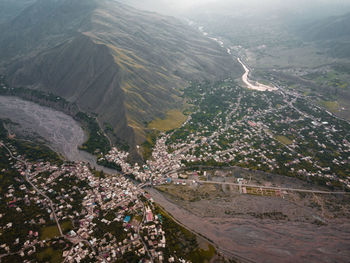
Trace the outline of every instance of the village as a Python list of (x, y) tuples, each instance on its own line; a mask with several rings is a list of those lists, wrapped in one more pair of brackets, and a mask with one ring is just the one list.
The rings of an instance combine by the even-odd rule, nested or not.
[(318, 106), (314, 106), (304, 99), (296, 92), (287, 91), (261, 92), (246, 90), (234, 85), (230, 79), (214, 87), (196, 84), (188, 88), (187, 92), (192, 104), (197, 106), (182, 127), (159, 137), (153, 149), (152, 158), (142, 166), (136, 165), (132, 166), (126, 162), (127, 154), (115, 148), (104, 158), (111, 162), (115, 162), (121, 166), (124, 173), (133, 174), (139, 181), (146, 182), (150, 180), (154, 183), (162, 183), (169, 177), (178, 178), (180, 171), (187, 167), (199, 165), (218, 167), (223, 166), (235, 166), (279, 174), (308, 178), (325, 183), (329, 186), (343, 186), (350, 189), (350, 182), (347, 176), (350, 171), (350, 125), (345, 121), (338, 119), (329, 112)]
[[(187, 262), (168, 253), (167, 246), (166, 230), (162, 226), (163, 219), (152, 199), (143, 188), (148, 186), (174, 182), (179, 183), (179, 178), (188, 179), (184, 169), (196, 170), (196, 166), (217, 167), (237, 167), (310, 179), (332, 187), (350, 188), (350, 182), (348, 176), (350, 169), (350, 125), (320, 107), (311, 104), (297, 93), (288, 91), (258, 92), (237, 87), (231, 79), (214, 85), (204, 84), (193, 84), (184, 91), (194, 108), (181, 128), (160, 135), (153, 148), (152, 157), (142, 164), (128, 162), (129, 153), (114, 147), (97, 161), (106, 161), (120, 166), (121, 174), (109, 175), (95, 170), (88, 164), (81, 162), (52, 162), (45, 160), (29, 160), (22, 156), (9, 141), (1, 141), (0, 145), (10, 169), (17, 174), (7, 188), (7, 193), (1, 198), (9, 211), (8, 216), (23, 216), (23, 228), (29, 229), (19, 236), (12, 237), (14, 223), (4, 214), (0, 214), (0, 220), (7, 223), (0, 226), (0, 257), (18, 256), (26, 260), (33, 258), (38, 254), (45, 255), (51, 246), (55, 246), (66, 262), (114, 262), (121, 258), (133, 261), (154, 262)], [(28, 208), (33, 210), (34, 216), (30, 218)]]
[(350, 161), (349, 124), (335, 117), (330, 113), (319, 107), (311, 104), (296, 93), (290, 92), (269, 92), (261, 93), (240, 88), (227, 81), (217, 87), (193, 86), (189, 92), (192, 96), (192, 104), (199, 105), (184, 125), (180, 128), (158, 140), (153, 153), (156, 169), (160, 171), (170, 166), (174, 171), (181, 166), (207, 165), (219, 166), (224, 165), (237, 166), (279, 174), (325, 179), (347, 187), (350, 187), (347, 175), (350, 169)]
[[(17, 185), (10, 185), (4, 198), (9, 210), (23, 217), (27, 216), (23, 209), (22, 202), (26, 206), (33, 204), (42, 211), (33, 218), (24, 222), (28, 231), (26, 235), (0, 243), (1, 257), (12, 255), (17, 255), (25, 259), (31, 258), (35, 253), (45, 250), (49, 245), (60, 244), (60, 250), (66, 262), (114, 262), (119, 258), (126, 258), (133, 261), (143, 259), (147, 262), (164, 262), (163, 250), (166, 246), (166, 240), (165, 233), (162, 228), (162, 216), (154, 213), (154, 207), (152, 199), (143, 189), (121, 175), (116, 176), (101, 174), (93, 170), (86, 163), (65, 163), (59, 165), (44, 161), (30, 162), (17, 153), (15, 147), (1, 141), (1, 146), (8, 150), (6, 156), (12, 165), (11, 169), (15, 169), (19, 173), (16, 179)], [(10, 219), (7, 223), (1, 226), (1, 233), (9, 232), (15, 226)], [(168, 262), (173, 262), (175, 258), (169, 257)]]

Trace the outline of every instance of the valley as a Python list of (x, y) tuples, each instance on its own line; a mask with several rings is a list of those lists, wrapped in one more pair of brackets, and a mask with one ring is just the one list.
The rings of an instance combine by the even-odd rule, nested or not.
[[(249, 21), (249, 28), (248, 32), (242, 32), (241, 26), (244, 20), (240, 21), (236, 27), (232, 28), (225, 24), (232, 18), (215, 18), (205, 27), (206, 31), (224, 41), (226, 46), (230, 48), (231, 53), (244, 59), (254, 71), (254, 78), (264, 83), (273, 83), (278, 86), (282, 86), (291, 90), (295, 90), (306, 96), (315, 103), (325, 108), (340, 117), (349, 120), (349, 97), (350, 91), (349, 87), (350, 77), (348, 68), (349, 64), (349, 53), (347, 49), (349, 38), (345, 33), (339, 31), (342, 24), (349, 20), (349, 14), (334, 17), (334, 21), (330, 18), (317, 20), (313, 23), (303, 22), (298, 23), (280, 18), (275, 18), (275, 23), (259, 16), (257, 22)], [(305, 18), (301, 17), (301, 21)]]
[[(124, 175), (132, 175), (132, 179), (141, 182), (139, 186), (127, 180), (127, 189), (133, 189), (145, 197), (148, 191), (156, 202), (185, 227), (198, 234), (197, 238), (204, 237), (220, 254), (241, 262), (257, 262), (263, 254), (267, 262), (277, 262), (280, 255), (302, 261), (311, 255), (320, 262), (326, 257), (341, 260), (348, 257), (345, 248), (347, 244), (344, 231), (348, 225), (348, 194), (336, 194), (350, 188), (347, 173), (349, 164), (348, 123), (340, 119), (304, 98), (302, 94), (281, 87), (267, 91), (242, 87), (232, 79), (211, 83), (194, 82), (184, 90), (184, 96), (190, 106), (187, 120), (180, 127), (161, 134), (156, 140), (151, 159), (144, 164), (133, 164), (129, 162), (128, 153), (116, 147), (98, 158), (99, 163), (106, 161), (119, 167)], [(8, 118), (23, 125), (22, 130), (32, 130), (41, 136), (71, 161), (83, 161), (100, 170), (88, 154), (77, 150), (86, 138), (84, 132), (72, 118), (53, 110), (15, 98), (1, 96), (1, 118)], [(258, 187), (245, 186), (238, 192), (236, 187), (228, 185), (206, 185), (215, 181), (236, 183), (240, 178)], [(76, 176), (84, 175), (80, 180), (95, 182), (86, 165), (80, 162)], [(333, 245), (339, 249), (337, 253), (327, 252), (323, 244), (330, 232), (334, 237)], [(40, 179), (35, 182), (43, 186), (47, 173), (40, 176), (28, 175)], [(316, 191), (312, 194), (293, 192), (292, 188)], [(101, 184), (108, 184), (112, 177), (99, 178)], [(113, 198), (110, 204), (114, 207), (119, 205), (121, 200)], [(324, 235), (312, 235), (320, 226)], [(55, 186), (46, 185), (43, 190), (50, 192)], [(102, 168), (104, 172), (116, 175), (114, 171)], [(157, 187), (143, 190), (141, 185)], [(301, 252), (306, 247), (310, 250), (306, 255)], [(60, 216), (66, 214), (65, 210), (59, 209)], [(284, 242), (275, 242), (277, 235)], [(86, 253), (88, 247), (82, 247), (81, 252)], [(295, 244), (285, 249), (285, 243)], [(333, 193), (329, 197), (321, 192)], [(142, 198), (135, 196), (132, 202)], [(132, 244), (140, 246), (136, 239)], [(257, 247), (247, 249), (253, 243)], [(338, 149), (337, 154), (333, 151), (334, 146)], [(291, 178), (285, 180), (282, 174)], [(20, 106), (22, 111), (14, 111)], [(267, 240), (266, 233), (272, 238)], [(64, 140), (58, 140), (63, 134)], [(140, 211), (134, 215), (140, 217)], [(247, 69), (243, 76), (247, 76)]]
[[(79, 106), (82, 111), (96, 116), (104, 128), (109, 127), (124, 141), (133, 147), (142, 143), (146, 137), (146, 123), (165, 117), (165, 113), (178, 108), (181, 103), (181, 91), (189, 80), (219, 79), (226, 75), (239, 75), (241, 69), (237, 62), (232, 61), (221, 48), (198, 32), (177, 19), (139, 10), (112, 0), (59, 1), (50, 0), (46, 1), (36, 1), (13, 18), (1, 24), (2, 32), (0, 38), (1, 74), (6, 75), (9, 86), (22, 87), (54, 94)], [(26, 39), (25, 43), (17, 39), (19, 35)]]
[[(237, 254), (242, 258), (242, 262), (280, 262), (282, 256), (286, 262), (303, 262), (311, 257), (318, 262), (346, 261), (348, 254), (347, 249), (348, 243), (347, 238), (349, 225), (349, 221), (345, 218), (348, 213), (348, 197), (328, 196), (308, 194), (304, 195), (290, 192), (281, 196), (268, 194), (262, 195), (258, 193), (240, 194), (237, 188), (214, 185), (210, 188), (200, 183), (189, 183), (185, 186), (160, 186), (161, 193), (155, 189), (149, 190), (154, 197), (155, 201), (171, 212), (174, 217), (194, 231), (207, 237), (218, 245), (225, 255)], [(236, 176), (232, 172), (216, 170), (212, 173), (218, 175), (212, 180), (236, 182), (237, 178), (243, 177), (247, 180), (258, 180), (262, 181), (262, 177), (253, 172), (245, 171)], [(277, 183), (274, 176), (269, 177), (268, 183)], [(288, 184), (303, 185), (302, 182), (295, 181)], [(327, 241), (329, 236), (333, 236), (331, 244)], [(339, 210), (335, 212), (334, 207), (335, 203)], [(191, 181), (196, 179), (192, 176)], [(306, 247), (308, 252), (304, 253)]]
[[(269, 0), (263, 5), (255, 0), (182, 2), (157, 0), (138, 1), (90, 0), (20, 0), (16, 3), (6, 0), (0, 0), (0, 157), (0, 263), (33, 262), (71, 262), (216, 263), (346, 262), (350, 256), (350, 114), (349, 31), (347, 27), (350, 16), (339, 5), (333, 10), (314, 4), (279, 3)], [(186, 4), (194, 7), (184, 12)]]

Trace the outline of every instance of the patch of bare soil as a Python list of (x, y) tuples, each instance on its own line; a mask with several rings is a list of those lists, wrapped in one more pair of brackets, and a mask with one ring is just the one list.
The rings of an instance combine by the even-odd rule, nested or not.
[[(243, 257), (256, 262), (265, 262), (269, 263), (278, 262), (347, 262), (350, 257), (350, 196), (286, 193), (281, 196), (265, 196), (241, 194), (236, 189), (225, 186), (216, 186), (215, 190), (200, 185), (194, 186), (171, 186), (162, 186), (161, 192), (154, 189), (149, 190), (154, 200), (162, 206), (187, 227), (205, 236), (214, 242), (221, 248), (231, 251)], [(273, 185), (279, 184), (284, 179), (288, 185), (302, 187), (306, 182), (291, 179), (278, 178), (269, 182)], [(268, 183), (260, 178), (261, 184)]]

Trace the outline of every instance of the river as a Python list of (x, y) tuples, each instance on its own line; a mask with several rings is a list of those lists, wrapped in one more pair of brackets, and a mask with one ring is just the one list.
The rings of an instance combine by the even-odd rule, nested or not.
[(242, 62), (240, 58), (237, 58), (238, 62), (241, 64), (245, 71), (245, 72), (242, 76), (242, 80), (247, 86), (250, 89), (261, 91), (272, 91), (277, 90), (277, 88), (272, 86), (268, 86), (257, 82), (254, 83), (248, 79), (249, 73), (250, 71), (246, 65)]
[[(261, 91), (273, 91), (277, 90), (277, 88), (273, 86), (264, 85), (264, 84), (258, 82), (254, 82), (250, 80), (249, 79), (249, 73), (250, 71), (248, 67), (244, 64), (240, 58), (237, 58), (238, 62), (241, 64), (245, 71), (245, 72), (242, 76), (242, 80), (245, 85), (250, 89)], [(225, 48), (224, 42), (223, 41), (219, 39), (214, 37), (210, 37), (208, 33), (204, 31), (204, 28), (205, 27), (201, 26), (197, 28), (203, 35), (216, 42), (221, 46), (219, 47)], [(231, 49), (230, 48), (226, 48), (226, 52), (230, 55), (232, 55)]]
[(86, 152), (78, 150), (78, 147), (83, 144), (87, 137), (81, 126), (71, 117), (59, 111), (46, 107), (37, 104), (29, 101), (26, 101), (16, 97), (6, 96), (0, 96), (0, 118), (4, 119), (8, 119), (20, 125), (22, 129), (31, 133), (36, 133), (47, 141), (52, 148), (63, 155), (67, 160), (88, 162), (93, 167), (104, 172), (113, 174), (118, 172), (117, 171), (97, 165), (96, 161), (96, 157)]

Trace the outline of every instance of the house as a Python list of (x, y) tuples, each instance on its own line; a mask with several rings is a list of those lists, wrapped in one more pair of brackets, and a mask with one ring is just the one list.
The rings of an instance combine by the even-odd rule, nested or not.
[(124, 223), (129, 223), (131, 219), (131, 217), (130, 216), (126, 216), (124, 220)]
[(153, 216), (152, 211), (148, 211), (146, 215), (146, 222), (152, 222), (153, 220)]

